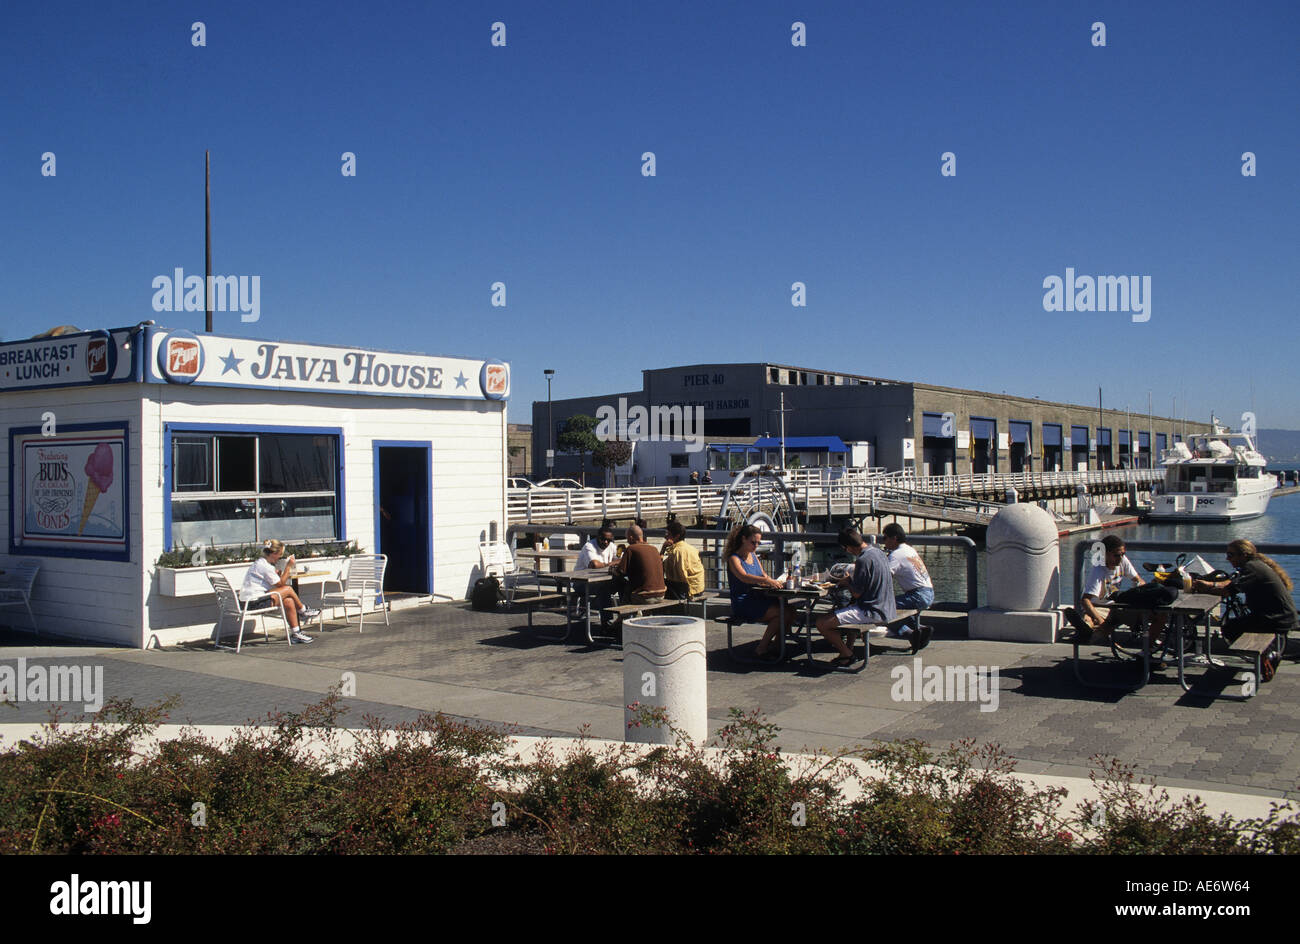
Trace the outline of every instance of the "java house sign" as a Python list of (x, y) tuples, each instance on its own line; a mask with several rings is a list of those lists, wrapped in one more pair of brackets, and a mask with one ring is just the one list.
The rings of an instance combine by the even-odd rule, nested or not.
[(246, 387), (391, 396), (503, 400), (510, 395), (510, 367), (503, 362), (230, 337), (141, 325), (136, 327), (83, 332), (35, 340), (0, 343), (0, 391), (136, 382)]
[(198, 336), (186, 331), (159, 329), (149, 335), (150, 355), (145, 366), (146, 380), (165, 383), (267, 388), (374, 395), (503, 400), (510, 394), (509, 365), (499, 362), (239, 338), (211, 335)]

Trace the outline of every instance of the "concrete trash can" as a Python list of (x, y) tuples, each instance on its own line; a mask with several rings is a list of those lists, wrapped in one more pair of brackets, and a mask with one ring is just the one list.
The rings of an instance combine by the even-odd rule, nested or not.
[(623, 627), (623, 649), (625, 738), (628, 743), (674, 744), (674, 736), (666, 727), (632, 726), (637, 714), (626, 706), (634, 704), (663, 708), (674, 726), (696, 744), (703, 743), (708, 737), (707, 704), (706, 639), (704, 620), (685, 616), (650, 616), (625, 620)]

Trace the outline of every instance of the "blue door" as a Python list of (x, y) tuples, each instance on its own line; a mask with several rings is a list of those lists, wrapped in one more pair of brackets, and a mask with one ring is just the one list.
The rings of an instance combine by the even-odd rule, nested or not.
[(376, 552), (389, 556), (384, 583), (385, 591), (423, 594), (432, 593), (431, 478), (431, 451), (429, 444), (382, 443), (375, 442), (375, 518)]

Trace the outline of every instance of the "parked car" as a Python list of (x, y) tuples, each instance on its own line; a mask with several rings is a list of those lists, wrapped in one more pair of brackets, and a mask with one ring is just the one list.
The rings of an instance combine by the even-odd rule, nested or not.
[[(535, 490), (549, 492), (556, 498), (569, 490), (577, 490), (586, 492), (587, 487), (582, 485), (578, 481), (568, 478), (552, 478), (539, 483), (535, 486)], [(568, 506), (577, 511), (588, 512), (594, 509), (596, 505), (595, 499), (589, 491), (586, 494), (575, 496), (567, 502)], [(561, 497), (559, 501), (565, 501)]]
[(546, 488), (581, 489), (585, 487), (578, 482), (570, 478), (550, 478), (539, 483), (533, 487), (540, 488)]
[(522, 477), (508, 477), (506, 483), (508, 488), (515, 489), (530, 489), (538, 487), (527, 479)]

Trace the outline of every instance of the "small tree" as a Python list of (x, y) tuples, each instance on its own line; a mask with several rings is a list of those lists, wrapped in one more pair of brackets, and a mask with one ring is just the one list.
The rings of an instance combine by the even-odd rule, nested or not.
[(633, 451), (631, 443), (619, 440), (600, 442), (593, 452), (593, 465), (606, 470), (606, 483), (608, 484), (611, 476), (616, 467), (626, 464), (630, 460)]
[(588, 452), (594, 452), (601, 444), (593, 431), (598, 421), (593, 416), (579, 414), (571, 417), (566, 421), (557, 438), (557, 448), (563, 452), (577, 452), (580, 457), (580, 480), (585, 486), (585, 457)]

